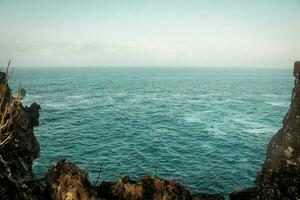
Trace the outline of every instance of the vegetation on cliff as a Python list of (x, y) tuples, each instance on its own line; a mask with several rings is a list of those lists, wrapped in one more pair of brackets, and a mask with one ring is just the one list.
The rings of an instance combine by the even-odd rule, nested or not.
[(20, 101), (25, 94), (23, 89), (19, 89), (23, 93), (19, 93), (15, 96), (13, 96), (11, 90), (8, 85), (9, 74), (6, 70), (6, 73), (0, 71), (0, 149), (0, 199), (40, 199), (40, 183), (36, 180), (32, 171), (32, 163), (34, 159), (38, 157), (40, 149), (39, 145), (33, 133), (33, 128), (39, 124), (38, 117), (39, 119), (39, 112), (40, 106), (34, 102), (30, 107), (24, 107)]
[[(0, 199), (77, 199), (128, 200), (217, 200), (225, 199), (222, 195), (216, 194), (192, 194), (180, 184), (173, 180), (164, 180), (157, 177), (149, 176), (141, 177), (136, 181), (132, 180), (127, 176), (120, 177), (119, 181), (113, 182), (107, 182), (103, 181), (100, 185), (94, 185), (89, 182), (87, 173), (76, 166), (75, 164), (61, 160), (52, 165), (43, 179), (37, 179), (32, 170), (32, 166), (33, 160), (39, 156), (40, 149), (39, 144), (33, 133), (34, 127), (39, 125), (39, 113), (40, 107), (36, 102), (27, 107), (22, 105), (21, 100), (26, 94), (25, 90), (20, 88), (17, 95), (13, 96), (11, 90), (8, 85), (9, 76), (8, 71), (5, 72), (0, 72)], [(285, 117), (283, 121), (283, 127), (273, 137), (269, 143), (267, 150), (267, 157), (261, 171), (257, 174), (256, 181), (256, 187), (246, 189), (229, 194), (232, 200), (253, 200), (257, 199), (266, 200), (288, 199), (292, 200), (296, 200), (300, 199), (300, 62), (296, 62), (294, 67), (295, 85), (293, 91), (290, 109)]]

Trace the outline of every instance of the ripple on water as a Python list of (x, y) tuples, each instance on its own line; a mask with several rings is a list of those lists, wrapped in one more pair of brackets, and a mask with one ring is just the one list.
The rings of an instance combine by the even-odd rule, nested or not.
[(162, 69), (105, 69), (81, 69), (71, 70), (65, 69), (21, 70), (13, 77), (24, 84), (29, 92), (25, 100), (26, 105), (35, 100), (42, 105), (40, 125), (35, 131), (41, 146), (41, 157), (35, 161), (33, 166), (36, 173), (41, 176), (49, 166), (51, 162), (59, 158), (64, 157), (73, 161), (81, 167), (89, 171), (91, 180), (95, 181), (100, 167), (103, 167), (101, 180), (116, 180), (120, 174), (126, 173), (133, 177), (150, 174), (155, 174), (167, 178), (174, 178), (196, 192), (220, 192), (225, 194), (253, 184), (253, 180), (265, 157), (265, 147), (269, 139), (281, 125), (281, 121), (289, 106), (290, 93), (293, 83), (290, 78), (291, 70), (261, 70), (256, 73), (245, 69), (238, 71), (227, 69), (210, 70), (206, 69), (194, 69), (186, 70), (178, 68)]

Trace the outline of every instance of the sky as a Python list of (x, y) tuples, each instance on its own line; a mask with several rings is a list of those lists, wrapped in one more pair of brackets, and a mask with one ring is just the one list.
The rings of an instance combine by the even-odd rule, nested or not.
[(262, 67), (291, 68), (295, 60), (300, 60), (300, 0), (170, 0), (38, 0), (0, 0), (0, 66), (6, 65), (8, 59), (12, 59), (12, 65), (19, 67), (59, 67), (92, 66), (134, 66), (139, 67), (149, 66), (212, 67)]

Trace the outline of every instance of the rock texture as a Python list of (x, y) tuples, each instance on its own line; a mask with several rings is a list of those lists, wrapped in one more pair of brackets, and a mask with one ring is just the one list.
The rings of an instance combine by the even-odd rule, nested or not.
[(33, 104), (29, 107), (23, 107), (18, 96), (12, 96), (11, 91), (8, 85), (8, 76), (6, 73), (0, 72), (0, 199), (37, 199), (41, 198), (41, 187), (39, 181), (36, 180), (32, 171), (32, 161), (39, 156), (40, 147), (33, 133), (34, 126), (38, 125), (39, 112), (40, 106), (37, 104)]
[(196, 194), (192, 195), (192, 200), (224, 200), (224, 196), (220, 194), (214, 194), (198, 193), (200, 194)]
[(290, 108), (283, 120), (283, 126), (272, 138), (268, 145), (267, 152), (267, 157), (260, 173), (258, 173), (256, 181), (260, 199), (300, 199), (300, 123), (300, 62), (295, 62), (293, 74), (295, 78), (295, 85), (292, 91), (291, 103)]
[(247, 188), (242, 190), (238, 192), (236, 192), (230, 193), (230, 200), (255, 200), (259, 197), (258, 196), (257, 188), (255, 187), (251, 188)]
[(98, 191), (102, 198), (116, 200), (120, 199), (125, 200), (164, 200), (162, 199), (169, 200), (188, 200), (192, 199), (190, 193), (184, 187), (172, 180), (169, 181), (160, 179), (160, 178), (150, 176), (140, 177), (137, 181), (133, 181), (127, 176), (123, 176), (116, 182), (104, 182), (98, 187)]
[(185, 189), (182, 185), (173, 180), (164, 180), (157, 177), (151, 176), (147, 176), (141, 177), (136, 181), (131, 180), (128, 176), (123, 176), (116, 182), (103, 182), (97, 188), (99, 196), (104, 199), (115, 200), (169, 200), (223, 200), (224, 196), (217, 194), (210, 194), (202, 193), (191, 195), (189, 191)]
[(97, 199), (97, 194), (95, 189), (88, 180), (88, 174), (80, 169), (74, 164), (69, 162), (65, 162), (64, 160), (60, 160), (49, 169), (45, 177), (46, 185), (46, 195), (49, 199), (70, 200), (90, 199), (93, 200)]
[(273, 136), (268, 145), (266, 159), (262, 167), (262, 170), (258, 173), (255, 181), (257, 186), (254, 190), (250, 191), (246, 189), (241, 191), (229, 194), (232, 200), (242, 200), (247, 199), (244, 195), (252, 197), (248, 199), (275, 200), (300, 200), (300, 61), (294, 63), (294, 69), (293, 74), (295, 78), (295, 85), (292, 91), (292, 94), (290, 108), (283, 120), (283, 127)]
[[(20, 93), (15, 96), (13, 96), (8, 85), (8, 75), (0, 71), (0, 199), (44, 199), (71, 200), (88, 199), (111, 200), (220, 200), (225, 198), (221, 195), (217, 194), (207, 194), (201, 193), (193, 195), (180, 184), (173, 180), (164, 180), (157, 177), (149, 176), (140, 177), (137, 181), (131, 180), (128, 176), (124, 176), (115, 182), (103, 182), (98, 186), (94, 186), (89, 182), (87, 173), (80, 169), (74, 164), (63, 160), (59, 161), (50, 168), (46, 174), (43, 180), (36, 179), (32, 171), (32, 161), (39, 156), (40, 148), (38, 142), (33, 133), (33, 128), (39, 124), (39, 114), (40, 106), (34, 102), (30, 107), (24, 107), (20, 101), (26, 93), (24, 89), (20, 89)], [(256, 187), (246, 189), (236, 192), (230, 194), (230, 200), (300, 200), (300, 62), (296, 62), (294, 68), (295, 86), (292, 92), (292, 96), (290, 108), (283, 121), (283, 126), (272, 138), (268, 145), (267, 152), (267, 157), (261, 171), (257, 174), (256, 181)]]
[(275, 134), (271, 140), (268, 145), (267, 152), (267, 157), (263, 167), (265, 171), (266, 170), (270, 170), (275, 171), (280, 167), (282, 162), (284, 162), (289, 165), (300, 166), (300, 62), (296, 62), (294, 66), (294, 72), (293, 72), (295, 79), (295, 86), (292, 91), (292, 96), (290, 108), (288, 112), (283, 120), (283, 127)]

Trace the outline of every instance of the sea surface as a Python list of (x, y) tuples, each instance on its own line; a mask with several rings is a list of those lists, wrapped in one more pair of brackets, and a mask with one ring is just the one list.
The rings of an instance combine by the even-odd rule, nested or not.
[(40, 126), (34, 130), (41, 147), (41, 157), (34, 161), (34, 172), (41, 177), (54, 161), (63, 158), (72, 161), (89, 172), (90, 181), (94, 183), (101, 168), (100, 180), (117, 180), (120, 175), (128, 175), (133, 178), (144, 175), (154, 175), (169, 179), (175, 179), (194, 192), (228, 193), (252, 185), (256, 175), (264, 160), (267, 143), (281, 126), (281, 122), (290, 105), (290, 98), (293, 85), (292, 69), (237, 69), (219, 68), (215, 69), (203, 68), (107, 68), (65, 68), (61, 69), (41, 68), (15, 68), (10, 83), (15, 88), (20, 82), (27, 91), (27, 95), (23, 102), (26, 106), (33, 102), (38, 102), (41, 106)]

